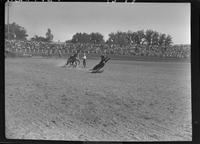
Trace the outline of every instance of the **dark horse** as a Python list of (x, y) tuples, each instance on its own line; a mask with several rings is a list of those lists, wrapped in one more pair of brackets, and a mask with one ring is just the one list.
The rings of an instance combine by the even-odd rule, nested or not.
[(111, 59), (102, 55), (101, 57), (101, 61), (95, 66), (91, 69), (90, 70), (94, 71), (98, 71), (104, 67), (106, 63)]
[(79, 53), (75, 53), (75, 54), (69, 57), (66, 64), (65, 63), (65, 67), (67, 65), (75, 67), (78, 67), (76, 66), (80, 64), (80, 60), (77, 58), (78, 54)]

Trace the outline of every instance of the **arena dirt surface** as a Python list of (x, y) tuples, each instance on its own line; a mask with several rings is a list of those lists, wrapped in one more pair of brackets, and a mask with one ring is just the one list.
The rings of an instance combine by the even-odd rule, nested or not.
[(61, 68), (66, 60), (62, 59), (20, 58), (7, 58), (5, 61), (5, 100), (6, 138), (17, 139), (61, 140), (102, 141), (186, 141), (192, 140), (191, 109), (191, 86), (190, 63), (168, 62), (151, 62), (111, 60), (106, 65), (103, 73), (92, 74), (87, 70), (99, 62), (96, 60), (88, 60), (88, 64), (86, 70), (80, 66), (77, 68)]

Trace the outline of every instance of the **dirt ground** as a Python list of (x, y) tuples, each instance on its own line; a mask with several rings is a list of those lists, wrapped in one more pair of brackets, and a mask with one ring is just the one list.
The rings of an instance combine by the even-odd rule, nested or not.
[(192, 141), (191, 102), (191, 84), (190, 63), (172, 62), (152, 62), (111, 60), (106, 65), (103, 73), (99, 73), (93, 74), (88, 72), (88, 69), (94, 66), (99, 60), (88, 60), (88, 65), (85, 69), (80, 66), (77, 68), (61, 68), (66, 60), (62, 59), (21, 58), (7, 58), (5, 61), (5, 99), (6, 137), (12, 139), (29, 139), (52, 140), (111, 141)]

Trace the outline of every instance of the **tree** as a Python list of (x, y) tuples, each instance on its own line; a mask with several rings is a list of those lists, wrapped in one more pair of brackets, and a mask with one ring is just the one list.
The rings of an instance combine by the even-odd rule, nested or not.
[(115, 34), (113, 32), (108, 35), (109, 37), (107, 41), (106, 42), (106, 43), (112, 45), (110, 44), (114, 44), (115, 40)]
[(166, 34), (161, 34), (159, 35), (158, 46), (160, 47), (164, 45), (166, 37)]
[(110, 32), (109, 37), (106, 43), (111, 44), (115, 44), (120, 46), (124, 46), (128, 45), (129, 42), (128, 37), (126, 32), (122, 32), (118, 31), (117, 33), (111, 33)]
[(154, 46), (158, 46), (159, 37), (159, 33), (155, 31), (151, 30), (146, 30), (145, 35), (145, 41), (149, 49), (150, 49)]
[(86, 33), (75, 33), (77, 34), (73, 35), (71, 42), (74, 43), (89, 43), (90, 41), (90, 36)]
[(128, 44), (136, 44), (136, 40), (135, 42), (136, 38), (136, 34), (137, 36), (136, 32), (133, 32), (129, 30), (127, 33), (127, 38)]
[(80, 42), (83, 43), (90, 43), (90, 35), (86, 33), (82, 33), (80, 39), (81, 37)]
[(35, 36), (31, 38), (32, 41), (45, 42), (47, 42), (47, 39), (44, 37), (35, 35)]
[(100, 44), (104, 43), (103, 35), (97, 32), (95, 33), (91, 33), (90, 36), (90, 43), (96, 44)]
[(173, 42), (172, 41), (172, 37), (169, 35), (168, 34), (165, 40), (165, 48), (169, 48)]
[(159, 38), (159, 33), (155, 31), (154, 32), (152, 36), (152, 45), (154, 46), (158, 46)]
[(81, 33), (78, 33), (74, 34), (71, 40), (72, 43), (78, 43), (80, 41), (80, 37)]
[(143, 45), (143, 44), (145, 41), (145, 37), (144, 30), (140, 30), (136, 32), (136, 34), (135, 41), (137, 45)]
[(128, 45), (128, 41), (127, 34), (126, 32), (117, 32), (116, 37), (117, 35), (117, 44), (121, 46), (127, 46)]
[(170, 48), (172, 43), (174, 43), (172, 41), (172, 37), (169, 35), (164, 34), (161, 34), (159, 35), (158, 46), (161, 47), (163, 53), (164, 52), (169, 48)]
[(154, 32), (153, 30), (146, 30), (145, 35), (145, 42), (146, 42), (148, 47), (151, 47), (153, 42), (152, 40), (153, 38), (152, 39)]
[(50, 42), (53, 40), (53, 33), (52, 35), (51, 30), (52, 29), (48, 28), (46, 34), (46, 39), (49, 43)]
[(5, 26), (5, 38), (8, 39), (8, 38), (11, 39), (26, 40), (28, 36), (26, 29), (24, 27), (20, 26), (14, 22), (11, 24), (9, 24), (9, 33), (8, 32), (8, 26), (6, 23)]

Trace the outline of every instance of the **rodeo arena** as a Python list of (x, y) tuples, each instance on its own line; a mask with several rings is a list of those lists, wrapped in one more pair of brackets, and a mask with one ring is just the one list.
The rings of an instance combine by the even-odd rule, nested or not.
[(192, 131), (191, 128), (191, 123), (190, 75), (190, 47), (183, 45), (175, 45), (163, 52), (158, 46), (147, 50), (145, 45), (141, 46), (133, 45), (122, 47), (116, 45), (100, 44), (40, 42), (25, 40), (11, 40), (5, 39), (5, 70), (6, 100), (6, 134), (7, 138), (22, 139), (53, 140), (98, 141), (153, 141), (190, 140)]

